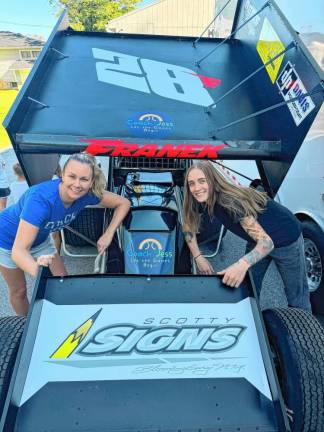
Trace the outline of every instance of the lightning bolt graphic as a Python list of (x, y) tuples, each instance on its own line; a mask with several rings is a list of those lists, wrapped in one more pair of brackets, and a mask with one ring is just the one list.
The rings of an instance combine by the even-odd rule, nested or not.
[(84, 339), (88, 333), (95, 321), (99, 315), (102, 309), (98, 311), (75, 330), (69, 334), (69, 335), (62, 343), (57, 349), (49, 358), (56, 359), (63, 359), (67, 358), (71, 355)]

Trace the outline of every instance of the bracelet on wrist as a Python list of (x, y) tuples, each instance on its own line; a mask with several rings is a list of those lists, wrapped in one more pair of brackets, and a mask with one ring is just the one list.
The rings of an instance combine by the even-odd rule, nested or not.
[(203, 255), (200, 253), (195, 257), (194, 256), (194, 260), (195, 260), (199, 257)]

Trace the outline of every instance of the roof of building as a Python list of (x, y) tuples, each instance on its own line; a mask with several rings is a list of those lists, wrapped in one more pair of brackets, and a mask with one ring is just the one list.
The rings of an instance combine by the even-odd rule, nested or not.
[(15, 33), (8, 31), (0, 31), (0, 48), (18, 48), (41, 47), (45, 44), (41, 39), (37, 39), (34, 37), (23, 35), (19, 33)]
[(307, 45), (307, 43), (315, 42), (324, 43), (324, 33), (316, 32), (310, 32), (306, 33), (301, 33), (300, 36), (306, 45)]

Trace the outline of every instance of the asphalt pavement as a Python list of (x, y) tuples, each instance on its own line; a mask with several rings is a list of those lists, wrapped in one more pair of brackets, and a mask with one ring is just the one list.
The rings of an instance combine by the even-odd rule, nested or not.
[[(261, 294), (260, 303), (262, 309), (272, 307), (281, 307), (286, 306), (286, 302), (281, 279), (275, 267), (271, 265), (265, 277)], [(231, 233), (227, 233), (223, 239), (221, 249), (217, 256), (211, 259), (215, 271), (221, 270), (232, 263), (236, 261), (244, 254), (245, 246), (245, 242)], [(63, 258), (69, 274), (92, 274), (94, 265), (94, 258), (89, 258), (71, 257), (63, 254)], [(9, 302), (6, 284), (0, 274), (0, 317), (5, 316), (12, 315), (13, 312)], [(15, 180), (12, 170), (12, 166), (17, 160), (13, 150), (7, 150), (1, 154), (5, 160), (8, 177), (10, 182)], [(28, 275), (26, 276), (29, 298), (32, 294), (35, 280)], [(72, 252), (77, 253), (83, 253), (82, 248), (77, 249), (73, 249)], [(8, 204), (10, 205), (10, 199)]]

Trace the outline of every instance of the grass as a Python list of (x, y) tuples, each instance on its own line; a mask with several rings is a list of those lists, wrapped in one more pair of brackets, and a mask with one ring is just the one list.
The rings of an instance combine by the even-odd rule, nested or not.
[(0, 90), (0, 146), (0, 152), (1, 152), (9, 148), (11, 148), (11, 143), (6, 131), (2, 125), (2, 123), (14, 100), (18, 93), (18, 91), (14, 90)]

